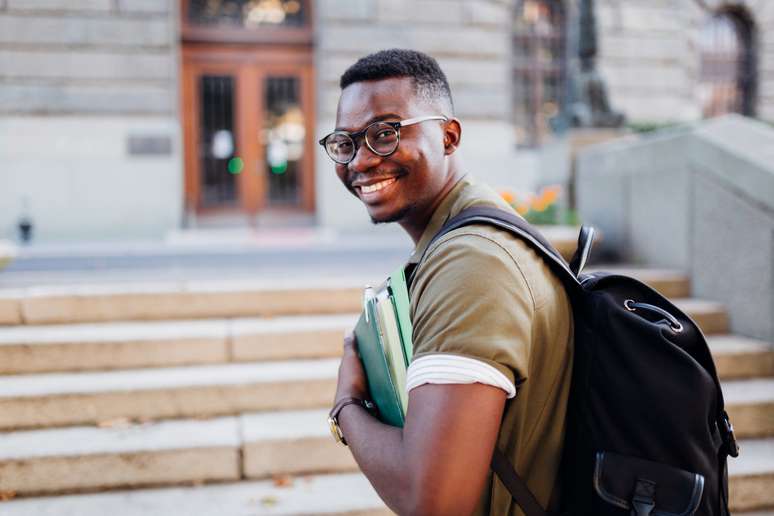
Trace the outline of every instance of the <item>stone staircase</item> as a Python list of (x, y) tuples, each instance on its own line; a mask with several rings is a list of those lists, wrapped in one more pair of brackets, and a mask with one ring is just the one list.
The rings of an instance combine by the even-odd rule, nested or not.
[[(140, 285), (39, 288), (0, 291), (0, 501), (1, 515), (182, 514), (390, 514), (357, 469), (349, 451), (332, 443), (325, 420), (334, 392), (342, 335), (356, 320), (363, 282), (293, 281), (265, 282), (148, 284)], [(731, 500), (735, 513), (774, 507), (774, 345), (728, 334), (728, 319), (722, 305), (689, 298), (689, 280), (673, 271), (624, 270), (669, 296), (698, 322), (708, 337), (724, 387), (727, 404), (743, 454), (729, 463)]]

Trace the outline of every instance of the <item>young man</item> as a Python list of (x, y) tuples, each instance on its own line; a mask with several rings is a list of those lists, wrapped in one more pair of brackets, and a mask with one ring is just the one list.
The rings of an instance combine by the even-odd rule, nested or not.
[(416, 246), (410, 261), (418, 264), (410, 292), (414, 355), (408, 374), (409, 402), (404, 429), (383, 425), (362, 406), (369, 393), (353, 337), (345, 338), (334, 409), (340, 429), (359, 466), (387, 505), (398, 514), (447, 515), (467, 514), (488, 515), (522, 514), (504, 486), (488, 469), (495, 446), (504, 452), (544, 508), (550, 503), (557, 481), (572, 368), (572, 321), (569, 303), (562, 286), (539, 257), (517, 238), (486, 225), (473, 225), (453, 231), (428, 248), (429, 242), (445, 221), (471, 205), (487, 205), (511, 209), (494, 191), (473, 181), (462, 168), (456, 152), (461, 143), (462, 124), (455, 116), (447, 79), (433, 58), (411, 50), (386, 50), (360, 59), (342, 75), (336, 130), (321, 140), (346, 188), (363, 202), (374, 223), (397, 222), (411, 236)]

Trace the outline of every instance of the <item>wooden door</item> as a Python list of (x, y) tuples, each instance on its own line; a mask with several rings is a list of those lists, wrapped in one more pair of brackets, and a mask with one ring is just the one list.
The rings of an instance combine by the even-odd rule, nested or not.
[(253, 215), (265, 211), (313, 212), (314, 208), (313, 140), (314, 122), (314, 82), (310, 41), (300, 29), (276, 33), (274, 42), (266, 32), (190, 27), (184, 25), (182, 53), (182, 117), (184, 122), (185, 170), (185, 192), (187, 209), (200, 213), (235, 211)]

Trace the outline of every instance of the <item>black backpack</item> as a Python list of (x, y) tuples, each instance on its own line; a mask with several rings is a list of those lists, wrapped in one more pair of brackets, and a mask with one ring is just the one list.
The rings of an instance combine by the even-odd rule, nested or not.
[[(520, 237), (544, 259), (564, 284), (573, 308), (575, 359), (567, 417), (567, 430), (561, 470), (562, 490), (558, 505), (561, 515), (627, 516), (728, 515), (727, 456), (738, 457), (738, 449), (727, 413), (713, 360), (704, 337), (695, 323), (672, 303), (647, 285), (627, 276), (604, 273), (581, 274), (591, 247), (593, 228), (582, 227), (577, 250), (570, 264), (526, 221), (506, 211), (488, 207), (472, 207), (451, 218), (435, 236), (433, 242), (450, 231), (471, 224), (489, 224)], [(547, 515), (502, 452), (495, 450), (491, 466), (527, 516)]]

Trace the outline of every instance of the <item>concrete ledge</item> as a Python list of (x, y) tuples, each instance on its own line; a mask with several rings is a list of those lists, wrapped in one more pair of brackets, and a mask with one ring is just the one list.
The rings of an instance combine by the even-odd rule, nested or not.
[(20, 374), (59, 371), (106, 370), (110, 369), (184, 365), (223, 362), (228, 360), (227, 346), (223, 339), (190, 338), (164, 341), (89, 342), (57, 344), (46, 343), (41, 345), (27, 344), (1, 346), (0, 351), (0, 374)]
[(223, 320), (191, 320), (156, 322), (137, 322), (31, 326), (23, 325), (0, 329), (0, 374), (23, 374), (48, 372), (127, 369), (145, 367), (167, 367), (235, 361), (254, 361), (323, 358), (341, 356), (343, 332), (354, 327), (358, 315), (301, 316)]
[[(31, 288), (20, 298), (17, 291), (12, 298), (21, 304), (21, 319), (11, 311), (6, 318), (14, 324), (57, 324), (114, 321), (233, 317), (276, 317), (315, 314), (325, 315), (359, 313), (362, 307), (362, 286), (349, 286), (340, 284), (287, 287), (252, 287), (243, 285), (238, 289), (230, 285), (214, 283), (198, 285), (196, 289), (170, 285), (120, 286), (115, 285), (74, 288)], [(685, 280), (676, 274), (640, 271), (639, 275), (645, 282), (652, 281), (654, 287), (684, 293)], [(699, 312), (721, 312), (721, 305), (707, 302), (685, 301)]]
[(169, 451), (156, 451), (106, 455), (91, 455), (74, 459), (63, 457), (50, 457), (0, 462), (0, 490), (30, 495), (56, 492), (60, 493), (109, 488), (147, 486), (188, 482), (235, 480), (239, 479), (239, 451), (234, 448), (206, 448)]
[(2, 504), (4, 516), (80, 516), (92, 515), (133, 516), (140, 514), (202, 516), (247, 514), (256, 515), (270, 514), (287, 516), (305, 514), (388, 516), (394, 514), (386, 508), (365, 477), (357, 472), (348, 474), (311, 476), (290, 478), (288, 484), (277, 485), (272, 481), (254, 481), (192, 487), (135, 490), (129, 491), (14, 500)]
[(169, 422), (128, 428), (73, 428), (6, 433), (1, 435), (5, 446), (0, 450), (0, 491), (13, 491), (24, 494), (33, 494), (45, 492), (63, 492), (125, 486), (133, 486), (208, 480), (233, 480), (239, 477), (239, 443), (237, 421), (233, 418), (223, 418), (218, 420)]
[(724, 379), (774, 376), (774, 345), (763, 341), (730, 335), (714, 335), (707, 338), (715, 363), (718, 375)]
[[(313, 471), (354, 471), (356, 466), (348, 449), (335, 445), (329, 436), (325, 420), (327, 409), (243, 415), (239, 417), (202, 420), (172, 421), (123, 429), (74, 428), (0, 434), (5, 445), (0, 451), (0, 490), (13, 490), (23, 495), (47, 492), (63, 492), (117, 487), (213, 480), (232, 480), (239, 476), (239, 446), (242, 450), (244, 477), (263, 477), (284, 474), (295, 475)], [(736, 510), (770, 507), (773, 501), (770, 489), (761, 489), (762, 483), (774, 481), (774, 439), (740, 440), (742, 455), (729, 463), (732, 502)], [(237, 420), (242, 434), (237, 433)]]
[(736, 459), (731, 458), (728, 463), (729, 475), (729, 492), (730, 504), (732, 511), (747, 511), (770, 508), (774, 507), (774, 492), (771, 488), (774, 482), (774, 439), (760, 439), (758, 440), (746, 440), (740, 441), (740, 456)]
[(74, 325), (20, 326), (9, 328), (0, 328), (0, 374), (34, 373), (52, 371), (68, 371), (180, 365), (202, 363), (225, 362), (229, 357), (227, 337), (228, 324), (225, 320), (216, 321), (187, 321)]
[(263, 478), (277, 474), (301, 474), (357, 471), (358, 467), (350, 452), (340, 445), (333, 442), (332, 438), (329, 433), (327, 436), (289, 440), (247, 443), (244, 446), (244, 473), (247, 478)]
[(649, 266), (683, 269), (691, 278), (691, 296), (723, 302), (728, 310), (733, 332), (774, 342), (774, 298), (770, 295), (774, 287), (774, 177), (774, 130), (759, 121), (736, 115), (727, 115), (628, 141), (621, 141), (584, 150), (578, 158), (578, 203), (580, 215), (585, 222), (599, 226), (605, 235), (602, 253)]
[(340, 472), (357, 470), (357, 465), (348, 448), (336, 444), (331, 437), (327, 422), (327, 409), (316, 410), (244, 415), (240, 416), (244, 445), (244, 474), (249, 478), (259, 478), (278, 473), (291, 473)]
[(705, 335), (722, 334), (728, 333), (729, 329), (729, 325), (728, 316), (725, 308), (722, 304), (709, 301), (694, 299), (673, 299), (671, 301), (694, 321)]
[(23, 293), (20, 291), (14, 291), (9, 290), (0, 292), (0, 326), (5, 325), (17, 325), (23, 323), (21, 306), (23, 297)]
[[(111, 323), (68, 325), (20, 326), (0, 329), (0, 374), (25, 374), (64, 371), (127, 369), (143, 367), (172, 367), (180, 365), (211, 364), (227, 362), (328, 358), (340, 356), (343, 331), (353, 328), (357, 315), (345, 315), (238, 319), (230, 320)], [(719, 375), (723, 379), (774, 376), (774, 346), (762, 341), (723, 334), (707, 336)]]
[(735, 429), (738, 438), (749, 438), (774, 436), (774, 379), (768, 378), (723, 382), (722, 386), (726, 407)]
[(194, 292), (153, 292), (80, 295), (76, 293), (60, 295), (52, 294), (39, 294), (25, 298), (22, 302), (22, 311), (25, 322), (29, 324), (40, 324), (129, 320), (152, 320), (190, 318), (300, 315), (308, 313), (332, 314), (357, 312), (361, 304), (362, 288), (342, 289), (320, 289), (311, 288), (302, 290), (261, 290)]
[(100, 423), (118, 418), (146, 420), (191, 417), (212, 417), (252, 411), (311, 408), (328, 406), (334, 396), (338, 359), (327, 360), (221, 365), (93, 373), (30, 375), (0, 377), (0, 430)]
[(686, 298), (690, 296), (690, 280), (686, 275), (678, 271), (666, 269), (656, 269), (624, 266), (616, 264), (612, 265), (599, 264), (587, 267), (584, 271), (592, 272), (595, 271), (601, 271), (630, 276), (648, 285), (666, 297), (671, 298)]
[(278, 360), (334, 357), (341, 356), (344, 332), (352, 330), (358, 318), (357, 313), (352, 315), (332, 316), (289, 317), (268, 319), (235, 319), (231, 323), (232, 360), (239, 361)]

